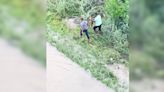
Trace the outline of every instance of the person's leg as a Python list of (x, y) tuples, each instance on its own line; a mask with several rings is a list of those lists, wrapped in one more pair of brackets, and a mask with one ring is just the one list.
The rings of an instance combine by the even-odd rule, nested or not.
[(80, 30), (80, 36), (82, 37), (83, 30)]
[(96, 31), (96, 26), (95, 27), (94, 25), (93, 30)]
[(101, 29), (102, 23), (99, 27), (99, 33), (102, 34), (103, 34), (102, 30)]
[(98, 26), (94, 26), (93, 28), (95, 32), (96, 33), (97, 33), (96, 28), (97, 30)]
[(99, 31), (101, 31), (101, 24), (99, 27)]
[(84, 30), (85, 33), (87, 37), (88, 41), (90, 41), (90, 39), (89, 35), (88, 30)]

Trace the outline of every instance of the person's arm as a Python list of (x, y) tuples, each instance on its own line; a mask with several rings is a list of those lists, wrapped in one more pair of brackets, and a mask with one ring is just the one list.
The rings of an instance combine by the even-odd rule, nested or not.
[(93, 18), (92, 21), (95, 22), (96, 20), (96, 18)]

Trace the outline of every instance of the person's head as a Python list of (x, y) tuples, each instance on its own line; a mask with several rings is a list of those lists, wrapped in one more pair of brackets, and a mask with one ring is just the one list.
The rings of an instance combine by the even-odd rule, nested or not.
[(85, 19), (81, 16), (80, 19), (82, 21)]

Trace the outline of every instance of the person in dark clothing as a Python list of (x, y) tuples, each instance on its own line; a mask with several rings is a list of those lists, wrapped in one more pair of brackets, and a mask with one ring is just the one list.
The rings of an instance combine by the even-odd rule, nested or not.
[(90, 39), (88, 31), (88, 25), (87, 21), (84, 21), (83, 17), (79, 18), (81, 19), (80, 28), (81, 28), (80, 33), (81, 38), (83, 34), (83, 31), (86, 35), (89, 43), (90, 41)]
[(101, 26), (102, 24), (98, 26), (94, 26), (93, 28), (95, 32), (98, 27), (99, 32), (100, 30), (101, 32)]

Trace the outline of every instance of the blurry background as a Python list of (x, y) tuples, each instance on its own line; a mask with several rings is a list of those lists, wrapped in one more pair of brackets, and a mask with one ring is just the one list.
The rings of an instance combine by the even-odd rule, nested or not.
[(46, 63), (45, 58), (46, 60), (45, 51), (45, 42), (44, 35), (45, 27), (44, 23), (45, 5), (45, 1), (37, 0), (0, 0), (0, 74), (1, 72), (0, 81), (0, 92), (45, 92), (46, 90), (46, 76), (45, 67)]
[(43, 64), (45, 64), (45, 46), (44, 33), (45, 29), (44, 20), (44, 13), (45, 15), (44, 8), (44, 1), (36, 0), (10, 0), (12, 1), (1, 0), (0, 3), (0, 24), (0, 36), (4, 38), (9, 40), (13, 44), (20, 47), (25, 53), (35, 58), (40, 62)]
[(162, 0), (130, 0), (130, 29), (131, 27), (129, 39), (130, 43), (130, 88), (131, 86), (130, 92), (163, 92), (164, 88), (163, 89), (164, 81), (163, 79), (164, 77), (164, 35), (163, 37), (164, 31), (164, 5), (163, 7), (164, 1)]
[[(1, 75), (3, 82), (0, 80), (0, 87), (0, 92), (12, 92), (10, 91), (5, 91), (1, 89), (10, 89), (8, 88), (12, 87), (3, 80), (8, 77), (10, 80), (7, 81), (11, 84), (14, 85), (17, 83), (23, 84), (20, 81), (26, 80), (31, 76), (26, 77), (21, 80), (21, 75), (32, 75), (32, 78), (36, 79), (41, 77), (44, 79), (45, 71), (43, 67), (33, 62), (37, 61), (45, 66), (45, 53), (44, 32), (45, 28), (44, 21), (44, 14), (45, 2), (38, 0), (9, 0), (11, 1), (4, 0), (0, 0), (0, 40), (0, 53), (1, 51), (0, 57), (0, 65)], [(164, 84), (163, 77), (164, 79), (164, 72), (163, 68), (164, 64), (164, 44), (163, 40), (164, 40), (163, 36), (164, 24), (164, 5), (163, 7), (164, 1), (162, 0), (130, 0), (130, 28), (131, 28), (129, 37), (130, 45), (130, 81), (131, 79), (130, 88), (130, 92), (161, 92), (164, 90), (162, 87)], [(21, 70), (23, 71), (17, 71), (18, 76), (13, 77), (16, 73), (13, 69)], [(35, 60), (31, 60), (31, 56), (35, 58)], [(10, 83), (13, 80), (15, 80), (15, 83)], [(31, 84), (26, 81), (27, 85), (31, 85)], [(20, 80), (19, 82), (14, 79), (17, 77), (17, 80)], [(2, 85), (8, 85), (3, 88)], [(23, 53), (18, 50), (22, 49)], [(39, 76), (40, 77), (34, 78), (34, 76)], [(26, 61), (32, 62), (28, 64)], [(25, 64), (20, 63), (25, 61)], [(34, 72), (33, 69), (37, 69)], [(27, 89), (21, 89), (25, 91)], [(22, 58), (18, 60), (21, 56)], [(34, 86), (38, 84), (33, 84)], [(42, 85), (41, 87), (46, 87)], [(26, 70), (25, 68), (26, 65)], [(40, 92), (42, 91), (37, 91)]]

